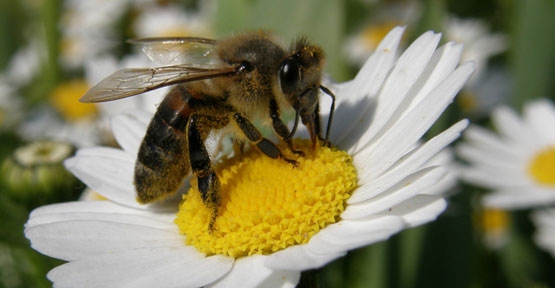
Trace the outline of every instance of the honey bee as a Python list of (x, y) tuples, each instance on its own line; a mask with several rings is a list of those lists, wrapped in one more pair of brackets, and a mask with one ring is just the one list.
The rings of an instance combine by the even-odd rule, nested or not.
[[(324, 51), (318, 46), (310, 43), (304, 38), (298, 38), (287, 50), (270, 32), (258, 31), (239, 34), (223, 40), (187, 37), (181, 38), (147, 38), (134, 40), (130, 42), (141, 45), (143, 52), (150, 58), (165, 65), (154, 68), (122, 69), (109, 76), (90, 89), (79, 101), (84, 102), (104, 102), (128, 97), (169, 85), (174, 85), (159, 106), (150, 123), (140, 146), (135, 166), (134, 183), (137, 193), (137, 200), (144, 204), (164, 198), (176, 192), (186, 177), (192, 173), (198, 180), (198, 187), (204, 204), (213, 211), (213, 222), (217, 214), (221, 197), (221, 189), (219, 180), (211, 165), (210, 155), (205, 146), (205, 141), (212, 131), (231, 128), (237, 143), (250, 143), (271, 158), (280, 158), (295, 165), (297, 161), (285, 157), (276, 145), (260, 133), (250, 120), (259, 119), (269, 121), (276, 134), (295, 154), (303, 154), (295, 149), (292, 140), (300, 119), (309, 132), (313, 150), (320, 142), (327, 144), (334, 109), (335, 97), (332, 92), (321, 84), (324, 61)], [(331, 97), (330, 113), (324, 138), (321, 133), (318, 96), (320, 90)], [(293, 108), (295, 115), (292, 130), (281, 120), (280, 111)]]

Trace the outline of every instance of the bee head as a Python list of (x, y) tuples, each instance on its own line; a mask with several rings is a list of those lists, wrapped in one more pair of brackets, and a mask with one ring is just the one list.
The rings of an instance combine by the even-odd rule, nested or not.
[[(322, 138), (320, 129), (318, 105), (318, 92), (321, 85), (322, 69), (324, 61), (324, 51), (318, 46), (308, 44), (306, 40), (303, 38), (295, 42), (292, 48), (292, 53), (282, 61), (279, 71), (279, 81), (281, 90), (284, 95), (286, 100), (293, 108), (296, 112), (296, 120), (300, 117), (301, 121), (307, 127), (314, 147), (318, 138)], [(290, 136), (294, 133), (296, 127), (296, 123), (295, 126)]]

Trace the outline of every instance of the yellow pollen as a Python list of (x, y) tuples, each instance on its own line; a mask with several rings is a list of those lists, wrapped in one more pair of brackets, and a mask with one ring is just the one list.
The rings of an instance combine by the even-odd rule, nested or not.
[[(175, 221), (181, 232), (186, 235), (186, 243), (209, 255), (222, 254), (236, 258), (256, 254), (269, 254), (297, 244), (307, 243), (314, 234), (328, 225), (337, 222), (346, 204), (346, 200), (357, 186), (357, 174), (351, 158), (346, 152), (333, 148), (319, 147), (312, 151), (309, 141), (297, 141), (296, 146), (305, 152), (305, 156), (287, 156), (298, 160), (298, 167), (279, 159), (272, 159), (258, 151), (253, 150), (225, 162), (215, 169), (219, 177), (222, 189), (221, 204), (212, 232), (208, 230), (211, 218), (211, 210), (202, 203), (195, 179), (191, 181), (191, 188), (185, 196)], [(281, 151), (287, 151), (286, 147), (280, 147)]]
[(542, 184), (547, 185), (555, 185), (555, 147), (549, 147), (536, 154), (532, 160), (529, 165), (528, 170), (533, 179)]
[(51, 103), (63, 117), (70, 121), (74, 121), (76, 120), (95, 116), (97, 112), (96, 106), (91, 104), (85, 104), (78, 101), (78, 99), (86, 93), (89, 87), (87, 83), (83, 80), (73, 80), (61, 84), (53, 90), (51, 97)]

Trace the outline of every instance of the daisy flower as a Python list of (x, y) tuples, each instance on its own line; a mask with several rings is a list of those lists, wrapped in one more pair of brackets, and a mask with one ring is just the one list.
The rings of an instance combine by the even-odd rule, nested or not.
[[(47, 276), (58, 287), (293, 287), (298, 283), (301, 271), (318, 268), (354, 249), (384, 240), (402, 230), (432, 221), (444, 210), (446, 203), (442, 195), (445, 190), (446, 167), (437, 165), (445, 147), (458, 137), (467, 124), (465, 119), (426, 142), (420, 140), (454, 97), (474, 70), (473, 63), (458, 64), (463, 46), (450, 42), (439, 48), (440, 35), (429, 32), (422, 35), (398, 58), (396, 53), (404, 28), (395, 28), (385, 38), (354, 79), (346, 83), (330, 86), (337, 98), (331, 140), (333, 148), (321, 147), (298, 159), (298, 167), (271, 159), (254, 150), (245, 152), (239, 162), (234, 157), (215, 164), (222, 186), (222, 203), (212, 231), (208, 231), (209, 215), (194, 187), (182, 197), (179, 207), (172, 201), (148, 205), (138, 205), (132, 183), (135, 158), (151, 114), (139, 112), (117, 116), (113, 121), (113, 130), (122, 149), (98, 147), (79, 150), (75, 157), (66, 161), (66, 167), (90, 187), (109, 200), (66, 203), (41, 207), (32, 212), (25, 228), (25, 234), (34, 249), (42, 253), (69, 262), (50, 271)], [(308, 145), (306, 140), (297, 139), (297, 146)]]
[(34, 141), (42, 139), (49, 139), (58, 141), (71, 143), (77, 147), (84, 147), (96, 145), (102, 142), (102, 133), (94, 124), (98, 116), (98, 111), (94, 105), (87, 105), (77, 101), (90, 88), (84, 80), (76, 79), (60, 83), (50, 94), (48, 104), (42, 105), (34, 109), (18, 128), (18, 132), (20, 136), (28, 141)]
[(96, 0), (89, 1), (69, 0), (63, 2), (61, 22), (60, 26), (61, 32), (61, 61), (64, 67), (71, 69), (81, 67), (84, 63), (85, 59), (89, 59), (104, 53), (113, 48), (118, 43), (114, 40), (118, 37), (116, 36), (113, 28), (127, 10), (129, 0), (116, 0), (112, 1)]
[(446, 18), (445, 22), (443, 26), (445, 30), (445, 37), (450, 41), (454, 41), (465, 45), (465, 50), (462, 56), (462, 61), (471, 61), (475, 62), (476, 68), (476, 72), (472, 77), (470, 82), (475, 81), (481, 78), (481, 73), (487, 70), (487, 65), (490, 58), (503, 52), (507, 49), (508, 44), (507, 35), (500, 33), (490, 33), (489, 28), (486, 23), (478, 19), (464, 19), (452, 16)]
[(92, 86), (118, 69), (137, 67), (145, 67), (152, 65), (144, 55), (129, 54), (120, 61), (111, 56), (101, 56), (95, 57), (85, 62), (85, 78), (61, 83), (53, 92), (50, 98), (50, 105), (37, 110), (22, 124), (18, 131), (23, 138), (31, 141), (39, 139), (51, 139), (68, 142), (80, 147), (87, 147), (104, 143), (114, 142), (110, 129), (109, 118), (126, 111), (139, 109), (154, 112), (158, 104), (167, 92), (167, 88), (158, 89), (141, 95), (109, 103), (85, 104), (78, 101), (86, 92)]
[(472, 60), (476, 65), (476, 72), (470, 79), (459, 97), (457, 102), (465, 114), (474, 119), (479, 119), (489, 115), (494, 107), (504, 103), (510, 90), (510, 80), (508, 74), (503, 67), (492, 67), (488, 65), (488, 61), (493, 57), (506, 51), (508, 44), (507, 36), (502, 33), (491, 33), (487, 24), (483, 21), (479, 19), (464, 19), (453, 16), (448, 16), (444, 22), (445, 36), (449, 41), (454, 41), (465, 45), (465, 50), (460, 61)]
[(536, 244), (544, 249), (550, 253), (555, 258), (555, 241), (552, 240), (555, 239), (555, 209), (553, 208), (535, 211), (532, 215), (532, 220), (535, 224), (536, 230), (535, 236), (534, 236)]
[[(383, 37), (393, 28), (397, 26), (404, 25), (410, 26), (416, 22), (421, 13), (421, 9), (419, 3), (412, 1), (405, 3), (399, 3), (387, 4), (381, 3), (375, 7), (375, 10), (369, 18), (372, 20), (365, 24), (357, 30), (354, 34), (349, 36), (345, 42), (345, 50), (347, 58), (350, 62), (358, 67), (365, 63), (366, 59), (375, 51)], [(402, 39), (402, 46), (407, 45), (405, 39)]]
[(498, 250), (504, 247), (509, 241), (509, 236), (511, 220), (510, 214), (506, 210), (484, 207), (474, 212), (474, 225), (477, 229), (477, 234), (480, 235), (484, 246), (492, 250)]
[(485, 71), (482, 71), (481, 76), (465, 86), (463, 90), (457, 98), (457, 103), (465, 115), (467, 115), (473, 119), (482, 119), (488, 117), (493, 109), (498, 106), (506, 104), (508, 102), (507, 95), (510, 95), (512, 81), (507, 70), (500, 67), (495, 68), (489, 68)]
[(483, 204), (488, 207), (506, 209), (531, 208), (555, 203), (555, 108), (551, 102), (542, 99), (531, 102), (525, 105), (522, 117), (507, 107), (501, 107), (494, 110), (492, 116), (493, 125), (497, 128), (498, 134), (477, 126), (470, 127), (465, 133), (465, 142), (458, 146), (458, 153), (461, 157), (469, 162), (470, 166), (462, 168), (461, 177), (468, 182), (494, 191), (483, 198)]
[(190, 36), (200, 36), (205, 37), (210, 35), (210, 31), (208, 18), (207, 9), (201, 9), (197, 12), (193, 12), (185, 11), (182, 7), (175, 5), (171, 5), (151, 7), (142, 11), (133, 24), (134, 31), (138, 38), (147, 37), (155, 37)]

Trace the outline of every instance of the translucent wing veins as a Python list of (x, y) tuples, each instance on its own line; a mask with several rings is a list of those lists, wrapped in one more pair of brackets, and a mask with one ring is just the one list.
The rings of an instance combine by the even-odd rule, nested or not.
[(239, 67), (229, 66), (216, 69), (210, 69), (193, 67), (180, 65), (152, 68), (145, 68), (123, 69), (118, 71), (104, 79), (88, 91), (80, 100), (82, 102), (101, 102), (115, 100), (135, 95), (170, 85), (187, 82), (232, 75), (238, 71)]

